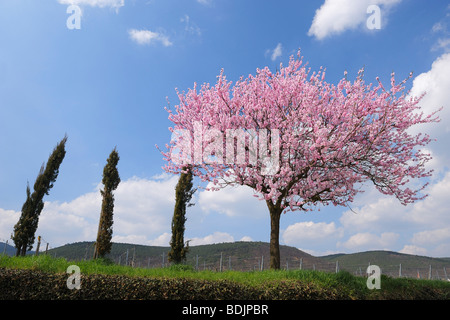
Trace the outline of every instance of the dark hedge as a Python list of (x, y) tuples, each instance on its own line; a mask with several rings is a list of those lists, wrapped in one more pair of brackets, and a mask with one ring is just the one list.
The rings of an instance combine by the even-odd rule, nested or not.
[(156, 300), (237, 300), (310, 299), (334, 299), (339, 298), (334, 291), (328, 292), (300, 282), (284, 281), (272, 283), (259, 287), (254, 287), (225, 280), (210, 281), (206, 280), (179, 278), (152, 278), (94, 274), (81, 275), (81, 289), (68, 289), (66, 284), (69, 274), (63, 274), (45, 273), (40, 271), (17, 269), (8, 269), (0, 268), (0, 299), (4, 300), (17, 299), (41, 299), (45, 300), (66, 299), (73, 299), (96, 300), (100, 299), (117, 300), (133, 300), (137, 299)]
[(226, 280), (205, 280), (182, 278), (155, 278), (94, 274), (81, 274), (81, 289), (68, 289), (66, 284), (69, 275), (64, 273), (47, 273), (33, 270), (0, 268), (0, 300), (16, 300), (20, 299), (31, 300), (155, 300), (306, 300), (379, 299), (450, 299), (450, 290), (423, 286), (409, 286), (405, 292), (406, 287), (390, 288), (386, 290), (368, 290), (357, 292), (340, 287), (323, 288), (313, 283), (308, 283), (300, 281), (272, 281), (256, 286), (252, 286)]

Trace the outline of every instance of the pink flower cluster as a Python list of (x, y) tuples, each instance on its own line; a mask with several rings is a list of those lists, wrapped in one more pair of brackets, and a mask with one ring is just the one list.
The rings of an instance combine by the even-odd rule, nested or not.
[[(200, 150), (202, 156), (213, 154), (215, 161), (177, 161), (173, 155), (179, 156), (180, 142), (172, 140), (163, 154), (168, 163), (164, 169), (168, 172), (177, 173), (187, 168), (204, 181), (214, 182), (216, 189), (232, 184), (246, 185), (254, 189), (257, 196), (284, 210), (308, 210), (318, 203), (344, 205), (352, 201), (357, 193), (361, 191), (360, 184), (370, 180), (381, 193), (396, 196), (403, 205), (423, 198), (420, 193), (426, 184), (414, 190), (407, 187), (410, 179), (428, 177), (432, 172), (425, 169), (425, 163), (431, 159), (430, 155), (419, 150), (432, 140), (427, 134), (412, 135), (408, 130), (414, 125), (439, 121), (436, 112), (426, 116), (420, 110), (419, 102), (422, 97), (408, 98), (404, 84), (409, 78), (396, 85), (394, 74), (391, 75), (391, 88), (387, 91), (378, 79), (378, 85), (364, 84), (362, 69), (354, 82), (342, 78), (337, 85), (325, 82), (325, 71), (312, 72), (304, 66), (299, 52), (297, 59), (292, 56), (289, 63), (274, 74), (267, 68), (257, 70), (256, 74), (241, 79), (234, 84), (227, 80), (222, 70), (215, 85), (205, 84), (200, 88), (196, 85), (186, 93), (177, 92), (180, 102), (173, 111), (169, 110), (169, 118), (174, 124), (170, 132), (182, 132), (183, 143), (192, 147), (185, 149), (184, 159), (194, 159), (195, 155), (188, 153)], [(249, 146), (242, 148), (234, 139), (234, 156), (239, 157), (240, 161), (227, 161), (226, 147), (231, 148), (226, 133), (231, 130), (239, 130), (258, 134), (266, 132), (268, 140), (267, 149), (259, 148), (257, 152), (264, 152), (273, 159), (276, 151), (277, 170), (268, 174), (262, 174), (264, 157), (252, 156), (251, 139), (247, 138)], [(216, 132), (211, 136), (195, 140), (200, 128), (202, 132)], [(271, 140), (276, 137), (279, 141), (275, 149)]]

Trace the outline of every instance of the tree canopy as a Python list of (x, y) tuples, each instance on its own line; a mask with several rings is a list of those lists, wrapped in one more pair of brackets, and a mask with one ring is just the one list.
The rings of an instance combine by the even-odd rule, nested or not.
[(404, 85), (408, 78), (396, 84), (394, 72), (391, 76), (391, 86), (387, 90), (378, 78), (376, 84), (365, 84), (362, 69), (354, 81), (347, 80), (347, 74), (336, 85), (325, 82), (325, 70), (311, 73), (304, 65), (299, 52), (297, 60), (292, 56), (289, 63), (274, 74), (267, 68), (257, 70), (256, 74), (240, 79), (233, 85), (226, 78), (222, 69), (215, 85), (203, 84), (200, 88), (196, 85), (186, 93), (178, 92), (179, 102), (174, 111), (168, 109), (169, 119), (173, 122), (172, 139), (163, 155), (167, 163), (165, 167), (167, 172), (179, 173), (186, 164), (192, 165), (192, 173), (203, 180), (214, 183), (213, 191), (231, 184), (248, 186), (253, 189), (258, 197), (266, 202), (271, 216), (271, 268), (279, 269), (279, 221), (282, 212), (300, 210), (305, 211), (314, 209), (317, 204), (347, 206), (362, 189), (361, 184), (370, 180), (381, 193), (394, 196), (404, 205), (424, 198), (422, 191), (427, 183), (413, 186), (409, 180), (428, 177), (432, 174), (424, 166), (432, 157), (420, 148), (433, 140), (426, 134), (412, 134), (409, 129), (417, 124), (438, 122), (437, 111), (427, 116), (420, 111), (419, 103), (422, 97), (409, 97)]

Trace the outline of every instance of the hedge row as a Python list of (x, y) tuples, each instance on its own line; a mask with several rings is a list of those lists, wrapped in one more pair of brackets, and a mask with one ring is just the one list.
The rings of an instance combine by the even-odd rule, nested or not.
[(79, 299), (86, 300), (134, 300), (138, 299), (151, 300), (290, 300), (304, 300), (373, 299), (450, 299), (450, 291), (437, 288), (408, 286), (408, 290), (404, 287), (392, 288), (388, 290), (373, 290), (357, 291), (342, 287), (332, 287), (328, 288), (320, 287), (314, 283), (308, 283), (301, 281), (272, 281), (256, 287), (225, 280), (205, 280), (182, 278), (150, 278), (113, 275), (91, 274), (81, 275), (81, 289), (67, 289), (68, 274), (46, 273), (40, 271), (19, 269), (10, 269), (0, 268), (0, 300), (23, 299), (33, 299), (54, 300), (58, 299), (69, 300)]
[(95, 300), (99, 299), (120, 300), (144, 299), (149, 300), (269, 300), (280, 299), (284, 300), (293, 299), (338, 299), (344, 297), (339, 297), (335, 290), (325, 290), (316, 287), (310, 283), (304, 283), (297, 281), (288, 281), (272, 282), (260, 287), (248, 286), (231, 281), (223, 280), (212, 281), (195, 279), (179, 278), (156, 278), (134, 277), (114, 275), (89, 274), (81, 276), (81, 289), (67, 289), (68, 274), (45, 273), (40, 271), (17, 269), (8, 269), (0, 268), (0, 299), (4, 300), (15, 299), (42, 299), (46, 300), (63, 299), (80, 299)]

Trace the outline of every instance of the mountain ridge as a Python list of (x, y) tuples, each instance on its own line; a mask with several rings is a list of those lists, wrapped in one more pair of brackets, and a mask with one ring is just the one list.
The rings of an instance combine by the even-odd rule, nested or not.
[[(448, 278), (450, 271), (450, 257), (439, 258), (408, 254), (385, 250), (376, 250), (352, 253), (341, 253), (322, 256), (313, 256), (297, 248), (285, 245), (280, 245), (281, 269), (304, 269), (328, 271), (346, 270), (353, 273), (364, 274), (368, 265), (373, 264), (380, 266), (383, 273), (395, 276), (426, 277), (443, 276)], [(269, 243), (252, 241), (237, 241), (202, 245), (190, 246), (185, 263), (199, 270), (239, 270), (244, 271), (268, 269), (270, 260)], [(118, 264), (142, 267), (161, 267), (168, 266), (167, 254), (171, 246), (151, 246), (127, 243), (113, 243), (111, 253), (106, 257)], [(68, 244), (48, 250), (48, 254), (72, 261), (92, 259), (94, 245), (94, 241), (82, 241)], [(15, 255), (15, 247), (0, 242), (0, 254), (5, 250), (8, 255)]]

